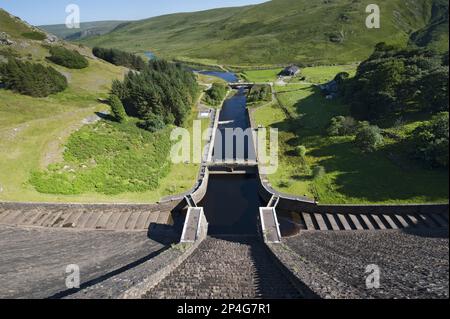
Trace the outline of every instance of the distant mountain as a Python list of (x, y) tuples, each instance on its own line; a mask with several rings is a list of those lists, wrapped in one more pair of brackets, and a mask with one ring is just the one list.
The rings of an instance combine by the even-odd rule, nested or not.
[(427, 45), (428, 38), (437, 39), (440, 49), (446, 45), (444, 41), (438, 40), (449, 35), (439, 22), (448, 8), (448, 4), (441, 0), (380, 0), (376, 2), (381, 8), (381, 29), (367, 29), (365, 25), (367, 5), (372, 4), (372, 0), (274, 0), (261, 4), (236, 8), (215, 9), (201, 12), (174, 14), (128, 23), (104, 35), (86, 38), (81, 42), (93, 46), (114, 47), (135, 52), (153, 51), (159, 56), (171, 58), (188, 58), (234, 65), (305, 63), (343, 63), (360, 61), (368, 57), (373, 50), (375, 44), (382, 41), (391, 44), (408, 45), (411, 36), (415, 34), (415, 42)]
[(83, 39), (92, 36), (96, 36), (105, 34), (112, 31), (120, 25), (128, 22), (125, 21), (101, 21), (97, 22), (91, 22), (81, 23), (79, 29), (71, 29), (67, 28), (65, 24), (53, 25), (46, 25), (40, 26), (40, 28), (50, 33), (55, 35), (60, 38), (71, 41), (75, 41)]

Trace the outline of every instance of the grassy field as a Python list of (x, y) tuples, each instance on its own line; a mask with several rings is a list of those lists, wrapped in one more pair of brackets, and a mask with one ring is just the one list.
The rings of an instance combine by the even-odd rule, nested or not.
[[(150, 51), (161, 57), (179, 59), (202, 60), (212, 64), (221, 64), (238, 66), (273, 65), (296, 63), (331, 64), (344, 64), (365, 60), (372, 52), (376, 43), (383, 42), (393, 44), (406, 45), (410, 40), (411, 33), (426, 28), (432, 15), (432, 3), (439, 0), (380, 0), (376, 3), (382, 8), (381, 23), (382, 29), (368, 29), (364, 27), (367, 16), (366, 7), (373, 2), (369, 0), (340, 0), (312, 2), (307, 0), (272, 0), (261, 4), (236, 8), (225, 8), (199, 12), (173, 14), (132, 22), (105, 35), (84, 39), (85, 44), (112, 47), (137, 52)], [(421, 37), (426, 40), (421, 44), (426, 45), (434, 41), (441, 43), (440, 47), (448, 46), (448, 31), (444, 28), (440, 28), (430, 37)], [(445, 7), (437, 11), (446, 13)]]
[(273, 82), (277, 79), (278, 75), (283, 69), (281, 68), (274, 68), (276, 69), (258, 70), (250, 70), (242, 72), (242, 75), (246, 81), (259, 83), (262, 82)]
[[(11, 201), (58, 202), (116, 202), (131, 203), (136, 202), (149, 203), (158, 201), (164, 196), (178, 194), (188, 190), (194, 185), (199, 171), (199, 164), (173, 164), (168, 175), (161, 179), (158, 187), (152, 191), (140, 192), (127, 192), (116, 195), (107, 195), (94, 192), (75, 195), (56, 195), (39, 193), (29, 182), (32, 171), (45, 169), (49, 164), (62, 163), (63, 159), (64, 145), (73, 132), (75, 132), (83, 126), (82, 121), (97, 112), (107, 110), (109, 107), (84, 97), (88, 102), (81, 100), (71, 102), (71, 98), (64, 93), (56, 96), (36, 101), (36, 99), (17, 95), (0, 89), (0, 98), (7, 103), (0, 105), (0, 149), (2, 150), (0, 158), (0, 189), (0, 200)], [(195, 109), (187, 123), (188, 129), (192, 131), (192, 121), (198, 116)], [(202, 120), (202, 127), (206, 129), (209, 120)], [(67, 101), (61, 103), (62, 99)]]
[[(304, 195), (317, 198), (320, 202), (340, 204), (345, 203), (403, 203), (448, 202), (448, 170), (429, 170), (410, 160), (406, 154), (406, 146), (398, 141), (387, 139), (383, 148), (373, 154), (363, 154), (353, 143), (353, 137), (326, 137), (325, 130), (333, 116), (340, 115), (349, 115), (349, 108), (338, 101), (327, 100), (312, 86), (300, 83), (284, 86), (277, 86), (276, 90), (280, 101), (292, 118), (288, 117), (278, 104), (269, 105), (256, 109), (253, 115), (256, 125), (272, 126), (280, 130), (280, 166), (277, 172), (269, 177), (271, 184), (281, 192), (297, 195)], [(294, 152), (298, 145), (304, 145), (307, 149), (307, 163), (311, 170), (318, 166), (324, 166), (326, 174), (314, 180), (310, 171), (305, 172), (301, 160)], [(403, 126), (396, 129), (398, 135), (405, 136), (417, 126), (423, 118), (416, 118), (405, 122)], [(322, 75), (321, 68), (309, 72), (321, 79), (329, 78), (329, 69)]]
[(325, 83), (334, 79), (336, 75), (340, 72), (345, 72), (349, 73), (351, 77), (355, 76), (357, 66), (353, 64), (353, 65), (326, 66), (311, 67), (303, 68), (301, 71), (301, 76), (304, 76), (306, 82), (317, 84)]
[[(86, 129), (86, 121), (92, 121), (96, 112), (109, 111), (109, 106), (99, 102), (107, 96), (113, 79), (122, 79), (127, 70), (93, 58), (88, 48), (65, 43), (66, 47), (76, 49), (89, 58), (89, 67), (81, 70), (72, 70), (52, 64), (51, 65), (66, 76), (70, 85), (65, 91), (45, 98), (34, 98), (18, 94), (0, 88), (0, 201), (63, 202), (97, 203), (101, 202), (116, 203), (156, 202), (166, 195), (178, 194), (191, 188), (195, 183), (200, 165), (192, 164), (173, 164), (168, 175), (161, 179), (158, 187), (152, 191), (140, 192), (129, 192), (113, 195), (89, 191), (76, 195), (41, 194), (29, 181), (33, 171), (41, 171), (59, 164), (64, 164), (64, 151), (70, 137)], [(31, 29), (6, 15), (0, 9), (1, 19), (1, 30), (7, 31), (16, 43), (10, 47), (18, 57), (46, 65), (50, 64), (45, 58), (49, 52), (39, 41), (31, 41), (21, 35)], [(193, 120), (197, 118), (197, 111), (195, 108), (186, 124), (188, 129), (192, 130)], [(203, 120), (202, 125), (206, 128), (209, 120)], [(201, 79), (207, 81), (213, 80), (206, 77)]]

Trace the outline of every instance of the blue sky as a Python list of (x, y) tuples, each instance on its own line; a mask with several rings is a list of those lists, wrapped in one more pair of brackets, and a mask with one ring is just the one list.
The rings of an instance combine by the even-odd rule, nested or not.
[(136, 20), (170, 13), (199, 11), (213, 8), (248, 5), (265, 2), (265, 0), (40, 0), (36, 1), (28, 0), (0, 0), (0, 7), (34, 25), (53, 24), (64, 24), (66, 17), (65, 9), (68, 4), (76, 4), (80, 6), (81, 22), (108, 20)]

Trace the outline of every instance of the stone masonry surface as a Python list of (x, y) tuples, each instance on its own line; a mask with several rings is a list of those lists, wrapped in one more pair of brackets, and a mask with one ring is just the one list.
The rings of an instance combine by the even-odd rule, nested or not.
[(301, 297), (299, 293), (283, 275), (272, 260), (263, 244), (259, 238), (250, 236), (224, 236), (220, 238), (208, 237), (190, 257), (179, 267), (143, 297), (149, 299), (170, 299), (174, 298), (189, 299), (234, 299), (247, 298), (251, 299), (272, 298), (276, 299), (287, 298), (297, 299)]
[[(290, 260), (289, 267), (296, 275), (316, 293), (325, 298), (449, 298), (449, 248), (448, 229), (429, 231), (417, 230), (401, 231), (396, 230), (382, 231), (307, 232), (302, 233), (298, 236), (286, 239), (282, 247), (275, 247), (275, 254), (282, 260)], [(366, 267), (371, 264), (376, 264), (381, 270), (381, 287), (377, 289), (366, 289)]]
[(65, 290), (66, 266), (72, 264), (79, 264), (81, 275), (81, 284), (96, 279), (138, 260), (167, 248), (170, 242), (149, 239), (147, 232), (123, 232), (101, 231), (61, 230), (38, 228), (25, 228), (5, 226), (0, 226), (0, 288), (0, 298), (46, 298)]

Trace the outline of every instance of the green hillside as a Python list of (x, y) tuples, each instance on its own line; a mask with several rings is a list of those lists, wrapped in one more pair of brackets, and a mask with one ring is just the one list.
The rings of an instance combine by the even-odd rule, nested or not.
[(435, 0), (433, 3), (430, 20), (426, 27), (423, 28), (412, 34), (411, 38), (411, 42), (421, 47), (429, 47), (434, 49), (438, 51), (444, 51), (448, 50), (449, 43), (448, 39), (449, 17), (449, 6), (447, 0)]
[[(186, 58), (235, 65), (263, 65), (284, 64), (292, 62), (301, 63), (345, 63), (359, 61), (367, 57), (376, 43), (383, 41), (392, 44), (406, 45), (414, 32), (425, 29), (434, 18), (444, 10), (445, 6), (433, 6), (434, 0), (381, 0), (377, 2), (381, 10), (381, 29), (367, 29), (365, 25), (367, 5), (373, 2), (369, 0), (333, 0), (319, 1), (297, 0), (273, 0), (262, 4), (237, 8), (218, 9), (194, 13), (173, 14), (129, 23), (105, 35), (82, 40), (92, 46), (114, 47), (135, 52), (153, 51), (158, 55), (173, 58)], [(435, 32), (447, 34), (442, 29)]]
[(102, 35), (107, 33), (113, 30), (118, 26), (127, 22), (121, 21), (100, 21), (96, 22), (91, 22), (81, 23), (79, 29), (71, 29), (67, 28), (64, 24), (52, 25), (48, 25), (38, 26), (42, 29), (62, 39), (73, 41), (79, 40), (87, 37), (94, 36)]

